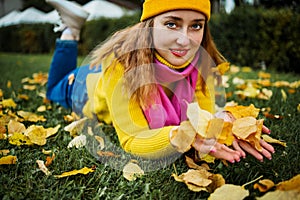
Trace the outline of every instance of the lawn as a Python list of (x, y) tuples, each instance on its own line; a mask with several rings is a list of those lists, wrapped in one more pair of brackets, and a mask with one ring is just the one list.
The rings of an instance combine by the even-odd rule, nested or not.
[[(194, 192), (189, 190), (184, 183), (176, 182), (171, 175), (176, 172), (180, 174), (189, 170), (182, 157), (178, 158), (174, 163), (156, 171), (150, 171), (134, 181), (129, 181), (123, 177), (122, 172), (98, 161), (89, 152), (86, 148), (66, 148), (72, 139), (69, 133), (62, 129), (69, 124), (64, 120), (64, 116), (69, 115), (72, 111), (51, 103), (51, 108), (41, 113), (47, 120), (43, 122), (23, 122), (27, 126), (34, 124), (48, 127), (61, 126), (57, 134), (47, 139), (47, 143), (42, 146), (35, 145), (29, 146), (18, 146), (10, 144), (7, 139), (0, 140), (0, 150), (9, 149), (9, 154), (17, 157), (18, 161), (12, 165), (0, 165), (0, 196), (4, 199), (205, 199), (210, 195), (206, 192)], [(287, 143), (287, 147), (274, 145), (276, 152), (271, 160), (260, 162), (249, 156), (238, 163), (226, 165), (218, 160), (209, 165), (213, 173), (218, 173), (222, 175), (228, 184), (243, 185), (261, 176), (265, 179), (269, 179), (277, 183), (291, 178), (300, 173), (299, 151), (300, 135), (300, 112), (296, 109), (300, 102), (300, 89), (283, 86), (277, 87), (273, 85), (266, 87), (273, 92), (271, 99), (267, 100), (255, 98), (243, 98), (234, 94), (228, 97), (228, 101), (234, 100), (243, 106), (253, 104), (258, 108), (271, 108), (269, 116), (276, 117), (267, 117), (260, 112), (260, 118), (265, 118), (265, 123), (272, 131), (271, 136)], [(13, 111), (21, 110), (35, 112), (39, 106), (43, 104), (43, 99), (39, 94), (45, 91), (45, 86), (38, 86), (36, 90), (31, 91), (23, 89), (21, 80), (26, 77), (31, 77), (34, 72), (47, 72), (51, 59), (51, 55), (27, 55), (0, 53), (0, 72), (1, 76), (0, 83), (4, 99), (13, 98), (17, 105)], [(63, 178), (57, 178), (52, 175), (47, 176), (39, 170), (36, 160), (45, 160), (47, 156), (41, 150), (52, 150), (56, 157), (48, 168), (52, 174), (57, 175), (67, 171), (87, 167), (95, 169), (93, 173), (76, 175)], [(231, 82), (235, 76), (244, 79), (258, 79), (258, 71), (240, 70), (239, 72), (228, 74), (230, 86), (227, 90), (228, 94), (238, 89)], [(283, 81), (293, 82), (300, 80), (300, 75), (285, 73), (279, 73), (271, 71), (265, 71), (271, 74), (270, 82)], [(246, 199), (253, 199), (264, 194), (253, 188), (253, 183), (246, 186), (246, 189), (250, 191), (250, 196)], [(114, 130), (109, 125), (102, 125), (104, 132)], [(25, 94), (29, 96), (29, 100), (19, 99), (18, 94)], [(82, 62), (83, 58), (79, 59), (78, 63)]]

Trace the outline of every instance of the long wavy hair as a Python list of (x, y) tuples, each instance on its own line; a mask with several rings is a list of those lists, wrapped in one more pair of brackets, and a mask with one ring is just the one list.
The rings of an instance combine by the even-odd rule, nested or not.
[[(153, 95), (157, 94), (157, 84), (142, 84), (145, 83), (155, 83), (154, 67), (152, 66), (153, 62), (155, 49), (154, 48), (152, 34), (152, 30), (154, 22), (153, 17), (145, 21), (140, 22), (133, 26), (128, 27), (115, 33), (103, 43), (98, 46), (92, 53), (92, 59), (91, 66), (99, 66), (104, 58), (113, 54), (115, 59), (124, 66), (125, 75), (124, 76), (124, 86), (126, 90), (133, 91), (131, 98), (133, 98), (144, 108), (151, 104), (153, 100)], [(217, 49), (215, 44), (213, 41), (207, 22), (204, 28), (204, 34), (201, 46), (205, 49), (212, 59), (217, 65), (225, 61), (225, 59)], [(210, 66), (201, 66), (201, 73), (202, 77), (201, 84), (205, 85), (205, 78), (207, 77), (208, 67)]]

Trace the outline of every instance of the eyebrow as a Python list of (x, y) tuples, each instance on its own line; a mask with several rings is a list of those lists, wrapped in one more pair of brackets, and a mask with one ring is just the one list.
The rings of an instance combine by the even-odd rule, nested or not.
[[(182, 18), (174, 16), (167, 16), (163, 18), (166, 19), (171, 19), (177, 21), (182, 21)], [(195, 19), (191, 21), (198, 22), (205, 21), (205, 19)]]

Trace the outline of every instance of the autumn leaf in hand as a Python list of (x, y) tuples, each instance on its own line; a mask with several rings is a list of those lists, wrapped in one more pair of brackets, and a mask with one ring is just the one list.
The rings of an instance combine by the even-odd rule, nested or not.
[(232, 131), (233, 133), (237, 138), (248, 142), (253, 146), (259, 151), (262, 151), (262, 148), (260, 144), (261, 134), (262, 133), (263, 119), (259, 120), (257, 120), (253, 117), (244, 117), (236, 120), (233, 123)]
[(252, 104), (248, 105), (250, 106), (237, 105), (233, 106), (226, 106), (224, 110), (229, 112), (237, 119), (244, 117), (246, 117), (250, 116), (256, 118), (257, 118), (258, 115), (260, 111), (261, 110), (257, 108)]

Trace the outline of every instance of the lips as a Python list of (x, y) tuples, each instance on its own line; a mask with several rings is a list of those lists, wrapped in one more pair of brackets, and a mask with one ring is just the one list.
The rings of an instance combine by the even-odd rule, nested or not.
[(182, 57), (186, 55), (188, 52), (188, 50), (176, 49), (171, 49), (171, 53), (174, 55), (178, 57)]

